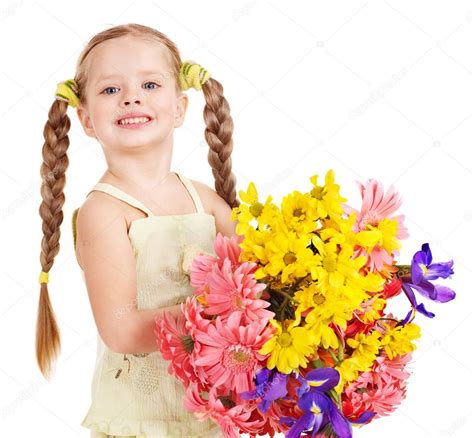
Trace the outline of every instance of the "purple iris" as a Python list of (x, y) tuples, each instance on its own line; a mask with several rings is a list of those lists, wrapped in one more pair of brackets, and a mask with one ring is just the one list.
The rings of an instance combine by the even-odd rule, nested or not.
[(267, 368), (262, 368), (256, 375), (256, 381), (255, 390), (238, 393), (243, 400), (255, 399), (262, 396), (262, 399), (258, 406), (261, 412), (266, 412), (273, 401), (283, 397), (287, 394), (287, 383), (288, 375), (279, 372), (275, 369), (271, 370)]
[[(286, 438), (299, 438), (302, 432), (307, 431), (312, 432), (312, 436), (321, 431), (329, 425), (339, 438), (348, 438), (352, 437), (352, 428), (351, 424), (342, 414), (333, 400), (324, 393), (330, 390), (338, 384), (340, 377), (338, 371), (332, 368), (319, 368), (309, 371), (305, 377), (306, 383), (299, 393), (300, 397), (297, 404), (303, 411), (302, 416), (297, 419), (290, 417), (282, 417), (280, 421), (291, 426), (290, 430), (285, 435)], [(365, 412), (356, 423), (365, 423), (376, 414), (372, 412)]]
[(421, 251), (416, 252), (413, 257), (411, 265), (411, 275), (408, 280), (402, 279), (402, 288), (410, 301), (412, 308), (402, 322), (404, 326), (414, 315), (416, 310), (428, 317), (432, 318), (436, 315), (425, 308), (423, 303), (418, 304), (413, 289), (417, 290), (420, 294), (434, 301), (443, 303), (454, 299), (456, 295), (453, 290), (445, 286), (439, 285), (435, 285), (427, 280), (434, 280), (438, 278), (449, 278), (454, 272), (452, 268), (453, 264), (453, 260), (446, 262), (436, 263), (432, 263), (432, 254), (428, 243), (423, 243)]

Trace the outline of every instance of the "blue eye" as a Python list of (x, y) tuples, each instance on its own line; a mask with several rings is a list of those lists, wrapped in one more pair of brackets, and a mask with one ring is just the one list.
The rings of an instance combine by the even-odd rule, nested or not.
[[(115, 93), (107, 93), (106, 91), (111, 89), (115, 89), (118, 87), (106, 87), (102, 92), (102, 94), (107, 94), (105, 95), (113, 94)], [(160, 85), (154, 82), (147, 82), (144, 84), (153, 84), (157, 86), (154, 88), (146, 88), (150, 90), (160, 87)]]

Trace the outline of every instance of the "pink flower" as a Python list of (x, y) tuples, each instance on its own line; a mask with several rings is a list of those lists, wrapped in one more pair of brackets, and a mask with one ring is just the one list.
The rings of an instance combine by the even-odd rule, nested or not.
[[(346, 204), (343, 204), (343, 208), (346, 214), (357, 212), (357, 216), (353, 231), (357, 232), (368, 229), (367, 225), (377, 226), (380, 221), (385, 218), (397, 220), (398, 226), (396, 237), (398, 240), (405, 239), (409, 236), (407, 230), (403, 225), (404, 215), (389, 217), (401, 206), (401, 200), (391, 184), (387, 193), (388, 194), (384, 194), (383, 184), (375, 179), (369, 179), (365, 186), (360, 181), (355, 181), (359, 186), (362, 198), (362, 206), (360, 212)], [(367, 257), (367, 266), (370, 271), (382, 271), (384, 263), (390, 266), (393, 264), (394, 254), (398, 255), (400, 251), (393, 251), (393, 254), (388, 254), (388, 252), (377, 244), (373, 249), (370, 254), (364, 249), (357, 246), (354, 252), (354, 258), (362, 255)]]
[(245, 236), (237, 236), (227, 237), (218, 232), (214, 241), (213, 245), (217, 258), (206, 254), (200, 255), (194, 258), (191, 267), (191, 279), (190, 283), (193, 287), (198, 288), (200, 293), (205, 286), (207, 274), (212, 271), (212, 267), (215, 263), (220, 268), (227, 257), (229, 259), (233, 268), (239, 266), (239, 258), (241, 251), (239, 245), (243, 240)]
[(206, 419), (211, 419), (220, 425), (222, 431), (225, 437), (230, 438), (239, 438), (238, 429), (250, 433), (257, 433), (264, 422), (256, 420), (249, 422), (253, 409), (249, 409), (249, 404), (235, 405), (226, 397), (222, 397), (231, 403), (231, 407), (225, 407), (221, 399), (222, 396), (217, 396), (217, 388), (214, 387), (209, 391), (207, 399), (202, 398), (194, 384), (187, 389), (184, 404), (187, 409), (194, 413), (196, 417), (202, 421)]
[(406, 391), (406, 381), (410, 374), (405, 369), (406, 365), (411, 359), (411, 353), (401, 356), (396, 356), (391, 360), (384, 354), (378, 357), (372, 370), (361, 374), (357, 380), (349, 385), (343, 394), (343, 410), (345, 415), (350, 419), (355, 420), (366, 410), (377, 413), (373, 418), (390, 415), (405, 397)]
[(258, 351), (262, 346), (272, 335), (273, 331), (271, 327), (267, 327), (267, 320), (263, 319), (254, 321), (246, 325), (242, 325), (240, 312), (233, 312), (225, 322), (218, 316), (213, 324), (208, 325), (206, 331), (196, 331), (195, 338), (201, 344), (199, 354), (193, 354), (193, 362), (197, 372), (203, 371), (211, 385), (220, 386), (229, 390), (236, 390), (238, 393), (254, 389), (253, 379), (256, 373), (261, 367), (260, 363), (268, 356), (259, 354)]
[(194, 339), (195, 331), (197, 330), (206, 331), (206, 327), (212, 322), (208, 319), (204, 318), (202, 314), (204, 309), (203, 305), (197, 301), (197, 297), (194, 295), (186, 298), (185, 302), (181, 304), (181, 308), (185, 319), (185, 325), (188, 332)]
[(257, 283), (253, 274), (258, 266), (254, 263), (243, 262), (234, 270), (229, 259), (225, 259), (222, 266), (213, 265), (212, 270), (208, 275), (207, 280), (209, 291), (204, 294), (207, 304), (204, 312), (209, 315), (220, 315), (223, 320), (227, 319), (232, 312), (237, 311), (241, 312), (244, 317), (244, 323), (259, 319), (271, 319), (275, 313), (264, 309), (269, 306), (271, 302), (259, 299), (262, 291), (266, 288), (266, 284), (262, 283)]
[(192, 352), (194, 348), (194, 342), (185, 325), (185, 318), (180, 314), (178, 318), (174, 318), (169, 312), (165, 312), (162, 320), (156, 318), (155, 334), (160, 351), (164, 359), (170, 360), (168, 369), (168, 373), (175, 376), (182, 381), (185, 387), (188, 387), (189, 383), (198, 381), (192, 365), (190, 361)]

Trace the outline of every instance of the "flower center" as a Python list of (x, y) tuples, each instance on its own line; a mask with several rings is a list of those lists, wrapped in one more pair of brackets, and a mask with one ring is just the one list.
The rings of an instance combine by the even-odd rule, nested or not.
[(254, 202), (249, 208), (250, 213), (255, 217), (259, 217), (262, 212), (263, 208), (263, 205), (259, 202)]
[(314, 186), (310, 193), (311, 195), (311, 196), (319, 200), (322, 200), (324, 188), (321, 186)]
[(283, 347), (289, 347), (292, 343), (292, 338), (290, 334), (286, 332), (283, 332), (278, 338), (278, 343)]
[(252, 351), (248, 348), (244, 346), (240, 345), (232, 345), (224, 351), (223, 360), (223, 365), (234, 373), (247, 373), (252, 370), (253, 370), (257, 362)]
[(237, 291), (233, 291), (231, 297), (231, 303), (234, 310), (240, 310), (244, 308), (244, 304), (241, 297), (239, 292)]
[(194, 347), (194, 342), (191, 336), (189, 335), (184, 335), (182, 336), (181, 337), (181, 342), (183, 346), (186, 353), (190, 353), (193, 351)]
[(363, 231), (367, 226), (369, 224), (373, 226), (377, 226), (380, 220), (380, 216), (374, 211), (369, 211), (369, 212), (365, 214), (362, 218), (360, 222), (359, 227)]
[(288, 252), (284, 255), (283, 260), (286, 265), (289, 265), (295, 262), (296, 261), (296, 257), (294, 253), (292, 252)]
[(321, 294), (319, 293), (315, 293), (313, 297), (313, 300), (316, 305), (320, 305), (324, 303), (326, 301), (325, 297)]
[(293, 212), (293, 214), (294, 216), (299, 218), (299, 217), (303, 215), (303, 210), (300, 208), (296, 208)]

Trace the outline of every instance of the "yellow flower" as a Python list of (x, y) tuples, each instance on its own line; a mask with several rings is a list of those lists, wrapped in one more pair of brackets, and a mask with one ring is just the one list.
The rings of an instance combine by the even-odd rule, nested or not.
[(340, 372), (340, 380), (335, 389), (337, 393), (341, 393), (345, 386), (349, 383), (354, 381), (358, 378), (359, 374), (370, 370), (376, 358), (381, 347), (381, 343), (380, 339), (382, 335), (379, 331), (374, 331), (368, 335), (365, 335), (360, 333), (356, 334), (355, 338), (351, 338), (346, 341), (349, 346), (354, 349), (354, 350), (350, 358), (345, 359), (334, 367)]
[(386, 250), (389, 255), (394, 251), (399, 250), (402, 246), (400, 241), (396, 237), (398, 230), (398, 220), (385, 218), (380, 220), (376, 226), (367, 223), (367, 229), (357, 233), (357, 240), (359, 245), (366, 249), (369, 254), (372, 252), (373, 248), (377, 245)]
[(386, 300), (379, 296), (374, 296), (368, 300), (364, 301), (361, 306), (363, 310), (357, 313), (357, 317), (363, 321), (366, 325), (374, 321), (380, 317), (380, 312), (386, 304)]
[(278, 231), (272, 235), (272, 239), (267, 242), (265, 247), (269, 261), (264, 270), (270, 275), (274, 277), (281, 273), (281, 279), (282, 283), (291, 283), (295, 281), (297, 277), (300, 278), (306, 276), (313, 265), (317, 262), (318, 258), (308, 246), (309, 242), (309, 238), (304, 236), (298, 236), (293, 232), (285, 233)]
[(355, 338), (350, 338), (346, 341), (349, 346), (354, 349), (352, 356), (355, 357), (362, 357), (366, 365), (371, 365), (376, 358), (381, 347), (381, 343), (380, 339), (382, 335), (379, 331), (374, 331), (368, 335), (361, 333), (356, 334)]
[(244, 238), (239, 246), (242, 250), (240, 257), (240, 261), (243, 261), (259, 263), (263, 265), (267, 264), (269, 260), (268, 259), (265, 249), (266, 242), (270, 239), (270, 234), (266, 231), (255, 230), (253, 227), (249, 227), (245, 234)]
[(309, 193), (313, 197), (318, 201), (316, 206), (319, 218), (324, 218), (327, 216), (334, 216), (341, 215), (343, 211), (341, 203), (347, 201), (347, 199), (340, 196), (339, 192), (340, 186), (334, 183), (334, 172), (331, 168), (325, 175), (325, 185), (320, 187), (317, 183), (318, 175), (314, 175), (309, 179), (313, 185), (313, 187)]
[(300, 234), (306, 234), (315, 230), (317, 221), (319, 217), (316, 208), (316, 200), (308, 194), (302, 194), (295, 190), (293, 193), (284, 197), (281, 204), (282, 216), (288, 228)]
[(231, 220), (237, 220), (236, 233), (242, 235), (246, 234), (249, 227), (252, 227), (251, 222), (255, 219), (260, 230), (264, 230), (266, 226), (273, 222), (273, 218), (278, 212), (278, 208), (271, 202), (272, 198), (270, 194), (263, 205), (259, 200), (258, 193), (254, 183), (250, 182), (246, 192), (239, 190), (239, 196), (243, 202), (239, 206), (232, 209), (231, 216)]
[(339, 344), (338, 338), (331, 327), (329, 327), (327, 321), (319, 320), (313, 324), (310, 324), (310, 331), (314, 334), (315, 338), (315, 343), (322, 346), (326, 349), (331, 348), (337, 348)]
[(321, 284), (324, 291), (341, 288), (345, 283), (346, 279), (350, 279), (353, 285), (363, 287), (364, 283), (363, 277), (359, 272), (361, 268), (365, 265), (367, 258), (362, 255), (352, 260), (352, 252), (338, 252), (338, 248), (337, 243), (333, 242), (324, 243), (319, 236), (315, 235), (312, 239), (313, 244), (317, 249), (322, 260), (321, 264), (315, 265), (311, 271), (313, 280), (317, 280)]
[(266, 366), (270, 369), (277, 368), (277, 370), (283, 373), (288, 374), (293, 371), (298, 372), (300, 367), (306, 368), (308, 362), (307, 357), (314, 353), (314, 336), (305, 327), (295, 326), (296, 321), (293, 321), (284, 331), (280, 322), (272, 318), (269, 322), (277, 329), (276, 334), (263, 345), (258, 353), (265, 355), (270, 353)]
[(384, 324), (387, 330), (381, 342), (388, 357), (391, 359), (396, 356), (406, 354), (416, 349), (416, 345), (412, 341), (420, 337), (421, 336), (420, 327), (412, 322), (403, 326), (398, 326), (392, 327), (388, 324)]

